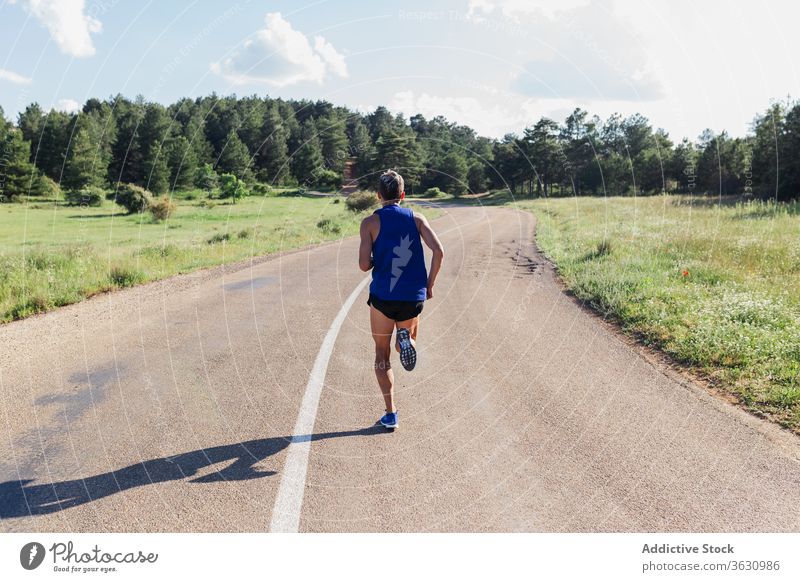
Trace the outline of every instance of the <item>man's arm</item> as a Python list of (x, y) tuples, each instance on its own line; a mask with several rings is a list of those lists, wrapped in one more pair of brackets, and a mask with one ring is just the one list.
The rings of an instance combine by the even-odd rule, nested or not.
[(375, 216), (371, 215), (363, 220), (360, 227), (359, 265), (360, 269), (365, 272), (372, 268), (372, 251), (374, 222)]
[(433, 254), (430, 271), (427, 284), (427, 299), (433, 298), (433, 288), (441, 266), (444, 255), (443, 248), (441, 242), (436, 234), (432, 229), (427, 219), (422, 215), (415, 212), (414, 215), (420, 235), (427, 246), (431, 249)]

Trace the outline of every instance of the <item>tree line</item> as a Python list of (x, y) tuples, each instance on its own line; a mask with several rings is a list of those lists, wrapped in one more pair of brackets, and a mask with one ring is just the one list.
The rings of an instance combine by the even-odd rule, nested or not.
[(706, 130), (695, 140), (673, 141), (665, 130), (654, 128), (648, 119), (638, 114), (626, 117), (616, 114), (604, 120), (577, 108), (561, 123), (544, 117), (518, 133), (495, 139), (480, 136), (471, 128), (437, 117), (395, 115), (383, 106), (366, 115), (325, 101), (288, 100), (257, 96), (239, 97), (212, 95), (195, 99), (186, 98), (167, 106), (119, 95), (106, 100), (89, 99), (78, 112), (45, 111), (35, 102), (20, 113), (15, 124), (6, 120), (0, 108), (0, 193), (6, 201), (22, 195), (45, 195), (57, 186), (70, 192), (89, 187), (116, 189), (121, 184), (134, 184), (157, 194), (192, 188), (213, 189), (220, 175), (232, 175), (247, 184), (296, 185), (336, 188), (342, 185), (347, 160), (363, 186), (372, 187), (377, 172), (394, 167), (404, 174), (409, 194), (436, 188), (458, 195), (506, 186), (519, 196), (596, 195), (642, 195), (664, 192), (756, 195), (784, 200), (796, 198), (800, 183), (800, 102), (777, 102), (755, 117), (749, 134), (741, 138)]

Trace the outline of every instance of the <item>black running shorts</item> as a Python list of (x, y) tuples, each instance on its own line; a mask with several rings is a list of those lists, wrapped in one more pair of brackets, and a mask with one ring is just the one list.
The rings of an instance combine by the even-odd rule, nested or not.
[(371, 294), (370, 294), (367, 303), (374, 307), (388, 318), (397, 321), (403, 321), (415, 318), (423, 311), (424, 301), (408, 301), (382, 300)]

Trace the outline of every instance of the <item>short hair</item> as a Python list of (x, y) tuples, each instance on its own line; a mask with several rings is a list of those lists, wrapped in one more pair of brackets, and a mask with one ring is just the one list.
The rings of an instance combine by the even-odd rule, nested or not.
[(379, 193), (382, 199), (389, 200), (399, 199), (402, 192), (404, 192), (404, 178), (394, 170), (387, 170), (380, 176), (378, 186)]

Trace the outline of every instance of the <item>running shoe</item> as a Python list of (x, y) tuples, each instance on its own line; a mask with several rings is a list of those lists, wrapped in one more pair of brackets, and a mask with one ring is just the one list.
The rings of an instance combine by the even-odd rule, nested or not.
[(415, 348), (410, 337), (409, 330), (405, 328), (399, 328), (397, 331), (397, 340), (400, 350), (400, 360), (403, 367), (408, 371), (413, 370), (416, 364), (417, 356)]
[(399, 425), (397, 412), (389, 413), (387, 412), (379, 421), (380, 424), (385, 427), (391, 429), (396, 429)]

